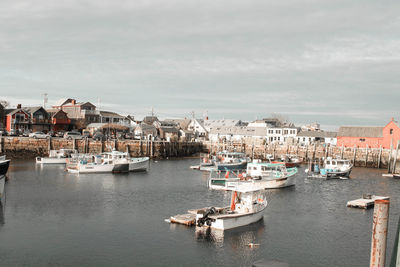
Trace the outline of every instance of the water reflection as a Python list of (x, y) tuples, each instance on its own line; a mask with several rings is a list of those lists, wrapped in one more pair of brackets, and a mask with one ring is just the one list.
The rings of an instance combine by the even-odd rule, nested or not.
[(215, 243), (216, 246), (220, 247), (225, 244), (226, 245), (231, 245), (234, 250), (243, 248), (247, 246), (251, 243), (258, 243), (265, 230), (265, 225), (263, 219), (255, 223), (245, 226), (223, 231), (223, 230), (212, 229), (207, 227), (196, 227), (195, 234), (196, 240), (201, 240), (209, 242)]
[(3, 207), (3, 203), (1, 199), (0, 200), (0, 225), (6, 224), (5, 223), (4, 214), (5, 204)]

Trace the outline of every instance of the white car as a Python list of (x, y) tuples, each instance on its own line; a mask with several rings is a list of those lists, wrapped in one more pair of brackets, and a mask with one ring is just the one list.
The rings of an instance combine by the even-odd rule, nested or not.
[(83, 136), (78, 132), (70, 131), (72, 132), (66, 132), (64, 135), (64, 139), (72, 140), (73, 139), (83, 139)]
[(32, 132), (34, 133), (30, 133), (29, 136), (30, 138), (41, 139), (46, 139), (51, 137), (49, 135), (42, 132)]

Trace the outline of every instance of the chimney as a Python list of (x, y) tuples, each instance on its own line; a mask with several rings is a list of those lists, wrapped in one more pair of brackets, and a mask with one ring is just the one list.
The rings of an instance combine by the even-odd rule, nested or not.
[(74, 99), (71, 101), (74, 106), (76, 104), (76, 100)]
[(206, 115), (205, 120), (208, 120), (208, 116), (207, 117)]
[(20, 104), (18, 104), (17, 107), (17, 109), (21, 109), (22, 105)]

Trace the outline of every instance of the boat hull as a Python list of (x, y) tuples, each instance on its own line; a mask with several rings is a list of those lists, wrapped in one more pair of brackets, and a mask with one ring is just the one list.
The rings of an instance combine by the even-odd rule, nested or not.
[(274, 189), (287, 187), (296, 185), (295, 184), (295, 177), (293, 174), (293, 176), (282, 178), (275, 179), (267, 181), (260, 181), (260, 183), (264, 183), (263, 189)]
[(263, 218), (264, 212), (264, 210), (258, 212), (243, 216), (230, 218), (216, 219), (216, 221), (211, 223), (211, 228), (221, 230), (226, 230), (235, 228), (248, 225), (259, 221)]
[(135, 171), (147, 171), (149, 163), (149, 158), (147, 157), (143, 158), (135, 158), (130, 160), (129, 165), (129, 170), (130, 172)]
[(119, 173), (128, 172), (129, 170), (129, 164), (125, 163), (123, 164), (106, 165), (86, 164), (79, 165), (75, 168), (67, 168), (67, 171), (71, 173)]
[(0, 164), (0, 176), (3, 175), (5, 175), (7, 172), (10, 164), (10, 160), (3, 160), (5, 161), (1, 161)]
[(46, 157), (48, 158), (41, 157), (37, 157), (36, 159), (36, 163), (39, 164), (66, 164), (67, 159), (65, 158), (52, 158)]

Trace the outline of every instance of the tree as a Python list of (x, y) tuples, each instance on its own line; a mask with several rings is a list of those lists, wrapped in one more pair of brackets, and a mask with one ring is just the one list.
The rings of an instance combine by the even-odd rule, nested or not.
[(8, 101), (4, 100), (0, 100), (0, 104), (5, 108), (9, 106), (10, 104)]

